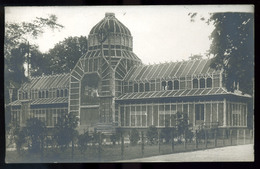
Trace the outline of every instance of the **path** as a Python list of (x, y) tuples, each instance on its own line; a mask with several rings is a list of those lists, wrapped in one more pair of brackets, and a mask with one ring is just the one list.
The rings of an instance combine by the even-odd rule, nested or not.
[(218, 148), (203, 150), (201, 150), (190, 152), (179, 153), (164, 155), (150, 157), (137, 159), (128, 160), (120, 161), (118, 162), (209, 162), (216, 161), (218, 162), (223, 161), (221, 162), (228, 161), (254, 161), (254, 147), (252, 143), (248, 145), (229, 146), (227, 147)]

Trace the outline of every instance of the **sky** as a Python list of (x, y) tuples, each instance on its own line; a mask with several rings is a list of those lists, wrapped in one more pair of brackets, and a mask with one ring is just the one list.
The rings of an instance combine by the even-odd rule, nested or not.
[[(129, 29), (133, 37), (133, 52), (146, 64), (161, 63), (165, 62), (187, 60), (191, 55), (200, 54), (204, 56), (210, 48), (211, 41), (209, 37), (214, 28), (211, 24), (209, 25), (199, 20), (200, 15), (208, 19), (209, 13), (220, 12), (253, 12), (254, 8), (253, 5), (218, 5), (212, 6), (208, 5), (200, 6), (186, 6), (181, 5), (177, 6), (94, 6), (54, 7), (5, 7), (5, 22), (29, 22), (38, 17), (47, 17), (51, 14), (55, 14), (58, 18), (58, 23), (63, 25), (65, 27), (59, 31), (46, 30), (37, 40), (31, 39), (29, 40), (30, 42), (38, 45), (41, 52), (45, 52), (54, 47), (55, 44), (70, 36), (85, 36), (87, 37), (90, 31), (98, 22), (104, 18), (106, 12), (111, 12), (115, 13), (115, 17)], [(198, 18), (195, 22), (191, 22), (188, 14), (194, 12), (198, 13)]]

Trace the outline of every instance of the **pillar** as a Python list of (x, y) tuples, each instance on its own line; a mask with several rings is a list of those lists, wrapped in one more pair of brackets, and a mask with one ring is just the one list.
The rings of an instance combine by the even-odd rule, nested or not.
[(226, 117), (227, 113), (226, 110), (227, 112), (226, 107), (226, 98), (224, 98), (224, 100), (223, 104), (224, 102), (223, 107), (224, 107), (223, 114), (223, 127), (226, 127), (227, 123), (227, 118)]

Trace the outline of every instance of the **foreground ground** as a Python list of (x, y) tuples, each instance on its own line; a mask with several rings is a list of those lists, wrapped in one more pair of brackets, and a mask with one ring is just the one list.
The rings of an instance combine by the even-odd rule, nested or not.
[(118, 162), (204, 162), (219, 161), (217, 162), (223, 161), (221, 162), (228, 161), (254, 161), (254, 148), (253, 144), (250, 144), (246, 145), (230, 146), (226, 147), (218, 148), (204, 150), (200, 150), (192, 152), (177, 153), (173, 154), (163, 155), (144, 158), (120, 161)]

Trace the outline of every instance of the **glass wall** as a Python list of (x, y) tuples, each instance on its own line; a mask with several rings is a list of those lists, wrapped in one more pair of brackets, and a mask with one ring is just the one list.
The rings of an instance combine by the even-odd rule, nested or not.
[[(213, 125), (224, 126), (224, 125), (229, 126), (246, 126), (246, 104), (238, 103), (226, 103), (226, 112), (224, 112), (224, 101), (208, 101), (206, 102), (192, 102), (170, 103), (164, 103), (130, 104), (122, 105), (120, 106), (121, 114), (121, 126), (126, 127), (148, 127), (152, 125), (159, 127), (172, 126), (176, 126), (177, 119), (176, 114), (178, 112), (182, 113), (186, 113), (188, 117), (188, 124), (192, 126), (197, 125), (205, 125), (209, 127)], [(224, 119), (226, 122), (224, 123)]]
[(38, 118), (40, 120), (48, 127), (53, 127), (57, 124), (58, 120), (61, 116), (63, 114), (69, 111), (68, 110), (67, 108), (33, 108), (35, 109), (31, 109), (32, 115), (32, 117)]

